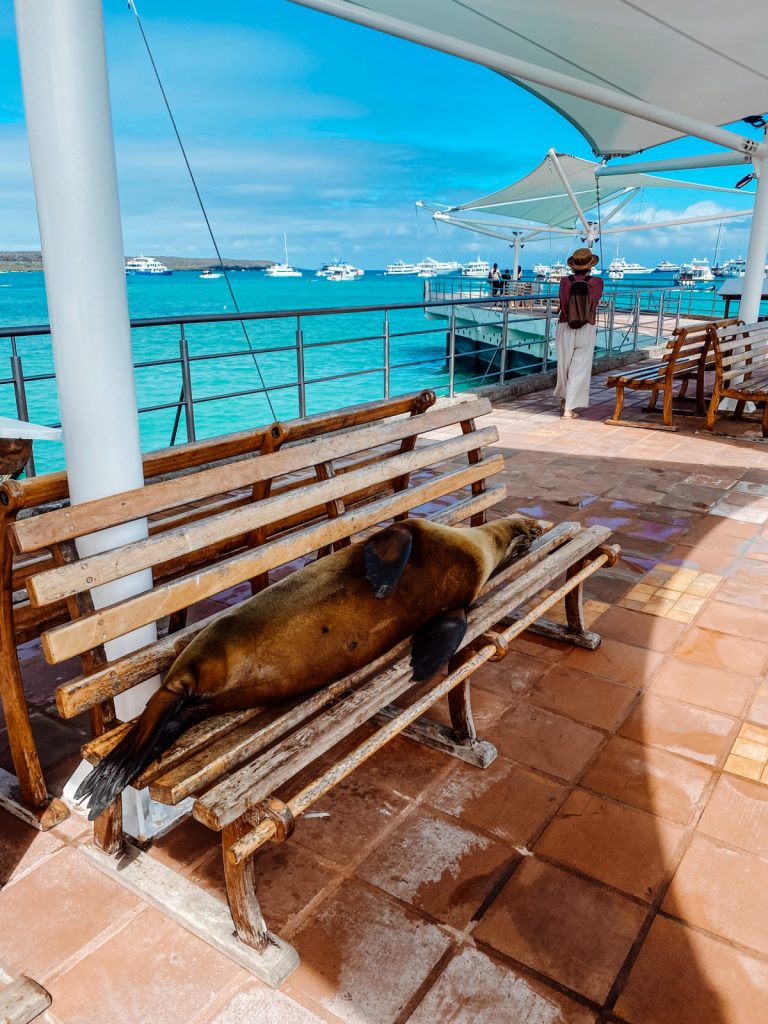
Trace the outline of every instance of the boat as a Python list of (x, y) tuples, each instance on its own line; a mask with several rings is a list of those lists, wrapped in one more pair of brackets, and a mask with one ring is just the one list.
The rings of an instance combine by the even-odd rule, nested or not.
[(355, 279), (363, 276), (365, 272), (363, 269), (355, 267), (351, 264), (345, 261), (336, 259), (334, 262), (324, 264), (316, 273), (317, 277), (336, 280), (344, 280)]
[(400, 260), (388, 265), (385, 269), (385, 275), (408, 275), (415, 276), (418, 272), (415, 264), (408, 264), (401, 260)]
[(561, 279), (569, 274), (569, 269), (564, 263), (557, 261), (549, 269), (549, 273), (546, 279), (548, 283), (558, 283)]
[(632, 262), (628, 262), (625, 258), (617, 256), (610, 264), (608, 270), (608, 276), (612, 279), (621, 279), (625, 276), (630, 275), (649, 274), (653, 272), (652, 268), (645, 267), (637, 263)]
[(275, 278), (302, 277), (302, 272), (294, 268), (288, 263), (287, 242), (287, 237), (284, 232), (284, 250), (285, 262), (282, 264), (273, 264), (265, 268), (265, 274), (270, 277)]
[(224, 275), (220, 272), (216, 272), (211, 269), (206, 269), (198, 276), (202, 279), (217, 279), (222, 277)]
[(532, 271), (537, 281), (546, 281), (551, 271), (551, 266), (539, 263), (533, 266)]
[(417, 273), (419, 277), (433, 277), (456, 272), (462, 270), (462, 265), (457, 261), (439, 261), (427, 256), (415, 265)]
[(353, 281), (357, 280), (359, 275), (353, 271), (354, 269), (349, 270), (345, 269), (334, 269), (334, 270), (324, 275), (325, 280), (330, 281)]
[(681, 268), (680, 265), (673, 263), (664, 259), (657, 264), (654, 271), (661, 273), (679, 273)]
[(744, 277), (746, 269), (746, 259), (740, 256), (725, 261), (720, 269), (720, 273), (715, 276), (728, 277)]
[(683, 265), (677, 279), (677, 283), (683, 287), (695, 287), (697, 283), (713, 281), (714, 277), (712, 270), (707, 259), (693, 259), (688, 263)]
[(479, 259), (469, 262), (463, 265), (462, 272), (462, 276), (473, 278), (482, 278), (487, 279), (491, 269), (490, 264), (486, 261)]
[(174, 272), (156, 259), (141, 255), (127, 260), (125, 267), (126, 275), (153, 275), (168, 276)]

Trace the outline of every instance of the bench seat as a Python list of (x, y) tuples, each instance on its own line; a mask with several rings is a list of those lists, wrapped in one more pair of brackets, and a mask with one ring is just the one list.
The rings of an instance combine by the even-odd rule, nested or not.
[[(58, 563), (26, 578), (30, 603), (36, 608), (66, 600), (72, 618), (43, 632), (45, 658), (54, 664), (80, 654), (83, 674), (57, 688), (57, 706), (65, 718), (92, 710), (98, 733), (82, 753), (97, 764), (131, 727), (117, 718), (114, 699), (162, 672), (215, 615), (144, 643), (142, 648), (112, 655), (110, 645), (134, 630), (151, 626), (231, 587), (246, 584), (255, 593), (303, 561), (343, 547), (385, 524), (417, 515), (448, 525), (478, 525), (489, 517), (508, 514), (505, 486), (495, 480), (505, 462), (491, 447), (498, 437), (495, 426), (476, 423), (492, 411), (487, 399), (448, 400), (378, 423), (358, 425), (221, 467), (205, 469), (134, 491), (16, 522), (10, 534), (19, 553), (49, 548)], [(497, 756), (492, 745), (478, 737), (472, 718), (470, 678), (485, 661), (501, 659), (517, 635), (534, 628), (564, 641), (594, 650), (600, 638), (585, 628), (581, 587), (591, 574), (617, 558), (617, 550), (606, 546), (608, 527), (562, 523), (546, 531), (525, 554), (491, 578), (470, 612), (467, 635), (445, 672), (417, 685), (411, 679), (410, 639), (355, 673), (279, 707), (233, 712), (195, 724), (134, 782), (160, 803), (175, 805), (191, 797), (194, 818), (221, 835), (229, 904), (237, 935), (252, 957), (247, 967), (276, 985), (296, 963), (288, 946), (269, 932), (256, 896), (256, 851), (266, 842), (287, 840), (299, 815), (398, 733), (483, 769)], [(220, 495), (233, 483), (258, 490), (259, 499), (221, 514), (215, 503), (207, 516), (79, 558), (73, 539)], [(185, 563), (192, 567), (146, 589), (124, 592), (96, 610), (90, 589)], [(124, 850), (119, 799), (95, 820), (95, 844), (112, 857)], [(451, 727), (432, 721), (426, 713), (441, 698), (448, 698)], [(541, 619), (560, 600), (565, 600), (567, 626)], [(221, 555), (200, 567), (197, 553), (215, 548)], [(245, 540), (233, 553), (227, 545), (237, 537)]]

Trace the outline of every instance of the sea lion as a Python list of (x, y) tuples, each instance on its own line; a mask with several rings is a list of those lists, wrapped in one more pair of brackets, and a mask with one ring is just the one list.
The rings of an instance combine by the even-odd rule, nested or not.
[(161, 687), (156, 691), (128, 734), (82, 782), (75, 799), (90, 797), (89, 818), (94, 819), (152, 761), (156, 759), (193, 722), (203, 716), (279, 702), (326, 685), (370, 663), (413, 634), (411, 665), (415, 682), (428, 678), (454, 655), (466, 633), (466, 611), (492, 574), (525, 551), (542, 530), (539, 522), (519, 514), (470, 529), (444, 526), (420, 518), (393, 524), (369, 538), (314, 561), (239, 604), (202, 630), (172, 664)]

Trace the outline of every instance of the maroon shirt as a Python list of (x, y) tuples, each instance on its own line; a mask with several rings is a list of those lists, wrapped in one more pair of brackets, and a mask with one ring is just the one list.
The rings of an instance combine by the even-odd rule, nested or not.
[[(594, 277), (588, 274), (574, 274), (575, 279), (587, 281), (588, 285), (590, 304), (590, 323), (595, 325), (597, 307), (603, 292), (604, 283), (600, 277)], [(567, 323), (567, 309), (571, 286), (570, 276), (565, 276), (560, 279), (559, 290), (559, 302), (560, 310), (558, 323)]]

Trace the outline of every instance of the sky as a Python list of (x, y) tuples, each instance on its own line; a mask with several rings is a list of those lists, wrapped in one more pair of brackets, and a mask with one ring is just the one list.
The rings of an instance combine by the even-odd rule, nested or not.
[[(493, 191), (526, 174), (550, 148), (592, 159), (588, 144), (571, 124), (536, 97), (488, 69), (279, 0), (229, 0), (225, 5), (176, 0), (138, 0), (139, 12), (222, 255), (233, 258), (282, 260), (284, 232), (291, 264), (311, 268), (340, 256), (364, 268), (380, 268), (396, 260), (485, 258), (508, 263), (506, 243), (433, 222), (429, 213), (414, 207), (418, 199), (453, 205)], [(105, 26), (125, 250), (127, 255), (210, 257), (214, 251), (134, 18), (124, 0), (104, 0)], [(3, 4), (0, 17), (0, 250), (40, 248), (25, 129), (12, 6)], [(621, 256), (643, 263), (714, 256), (718, 224), (634, 233), (621, 242)], [(749, 200), (735, 196), (661, 190), (629, 206), (620, 216), (627, 222), (645, 223), (670, 217), (748, 207)], [(746, 253), (748, 220), (724, 226), (719, 259)], [(529, 243), (522, 255), (523, 266), (564, 258), (567, 242)], [(698, 180), (731, 187), (745, 171), (741, 167), (695, 172)], [(707, 144), (688, 140), (647, 152), (649, 157), (712, 150)], [(604, 262), (615, 255), (615, 243), (605, 241)]]

